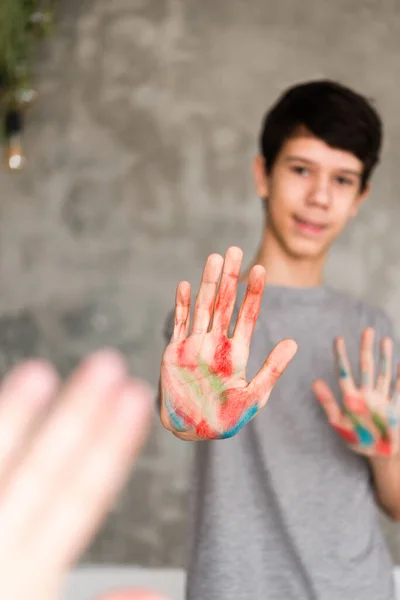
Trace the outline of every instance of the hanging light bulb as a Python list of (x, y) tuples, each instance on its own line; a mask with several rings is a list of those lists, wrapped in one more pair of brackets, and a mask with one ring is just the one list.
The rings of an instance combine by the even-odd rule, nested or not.
[(5, 125), (5, 131), (7, 138), (7, 154), (6, 159), (8, 168), (13, 171), (22, 169), (26, 161), (24, 156), (22, 142), (22, 133), (23, 125), (21, 112), (15, 110), (11, 110), (6, 114)]

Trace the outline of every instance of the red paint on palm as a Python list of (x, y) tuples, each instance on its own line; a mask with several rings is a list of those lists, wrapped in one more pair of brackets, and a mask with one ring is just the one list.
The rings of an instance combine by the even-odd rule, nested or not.
[(370, 410), (364, 398), (357, 395), (347, 395), (344, 400), (346, 407), (352, 412), (358, 415), (370, 415)]
[(248, 309), (247, 313), (248, 317), (249, 325), (253, 326), (258, 318), (259, 310), (258, 308), (259, 298), (263, 292), (264, 286), (263, 282), (259, 281), (253, 283), (253, 293), (248, 301)]
[(341, 437), (345, 439), (348, 443), (353, 444), (357, 444), (360, 442), (359, 441), (358, 437), (354, 431), (348, 430), (344, 428), (337, 425), (333, 425), (334, 428)]
[(238, 421), (242, 416), (244, 411), (247, 407), (250, 398), (244, 393), (242, 388), (227, 390), (224, 396), (224, 400), (219, 407), (219, 420), (223, 426), (224, 430), (230, 429), (236, 425)]
[(386, 456), (391, 456), (393, 448), (391, 443), (389, 440), (379, 439), (376, 444), (376, 450), (378, 454)]
[(184, 411), (179, 405), (174, 408), (174, 410), (176, 417), (182, 421), (187, 431), (195, 427), (195, 423), (196, 419), (192, 410), (190, 414), (187, 410), (188, 407), (186, 405), (186, 411)]
[(216, 301), (215, 308), (215, 314), (219, 313), (221, 320), (221, 326), (223, 331), (226, 331), (228, 329), (230, 320), (230, 310), (229, 310), (233, 303), (233, 294), (230, 288), (229, 284), (222, 282), (220, 288), (218, 296)]
[(195, 429), (196, 435), (204, 439), (214, 439), (218, 437), (218, 432), (211, 427), (209, 425), (203, 418), (198, 424)]
[(191, 357), (188, 350), (189, 344), (188, 339), (183, 340), (185, 341), (180, 342), (177, 348), (177, 365), (181, 368), (187, 369), (192, 372), (196, 371), (198, 367), (198, 362), (197, 357)]
[(186, 345), (187, 339), (183, 340), (178, 346), (177, 351), (177, 361), (179, 366), (182, 366), (188, 361), (184, 359), (188, 358), (186, 356)]
[(231, 353), (231, 341), (226, 336), (222, 336), (219, 341), (217, 345), (213, 361), (210, 367), (211, 371), (217, 375), (222, 378), (228, 378), (232, 376), (233, 371), (233, 367)]

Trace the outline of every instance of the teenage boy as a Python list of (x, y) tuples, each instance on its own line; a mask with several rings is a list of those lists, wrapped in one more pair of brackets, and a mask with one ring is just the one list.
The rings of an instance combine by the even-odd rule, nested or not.
[[(380, 117), (364, 97), (335, 82), (315, 80), (287, 90), (265, 117), (260, 138), (260, 154), (253, 163), (256, 188), (265, 208), (265, 229), (253, 268), (238, 282), (243, 252), (238, 248), (229, 248), (225, 258), (212, 254), (206, 262), (193, 316), (190, 320), (190, 285), (181, 281), (177, 290), (175, 317), (167, 332), (169, 344), (162, 359), (160, 389), (162, 424), (183, 440), (203, 440), (195, 446), (192, 528), (188, 561), (187, 599), (196, 600), (394, 600), (391, 559), (379, 526), (377, 504), (394, 520), (400, 520), (399, 422), (396, 401), (400, 385), (392, 386), (393, 330), (388, 317), (381, 311), (323, 284), (323, 272), (329, 248), (355, 215), (369, 193), (371, 174), (379, 160), (382, 132)], [(266, 409), (261, 411), (273, 389), (273, 396)], [(228, 329), (231, 320), (235, 328), (232, 336)]]

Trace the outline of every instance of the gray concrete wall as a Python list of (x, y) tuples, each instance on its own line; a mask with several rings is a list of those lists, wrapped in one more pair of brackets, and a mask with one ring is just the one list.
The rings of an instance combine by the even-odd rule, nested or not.
[[(252, 258), (260, 228), (260, 205), (254, 194), (250, 167), (261, 116), (283, 88), (303, 79), (324, 76), (338, 78), (374, 98), (387, 123), (384, 161), (376, 176), (371, 198), (334, 250), (327, 272), (328, 281), (385, 307), (400, 329), (399, 219), (400, 141), (398, 62), (400, 47), (400, 14), (393, 0), (337, 0), (333, 2), (285, 0), (111, 0), (62, 0), (56, 35), (42, 52), (38, 66), (39, 101), (30, 114), (26, 142), (29, 164), (21, 174), (0, 173), (0, 370), (25, 355), (38, 354), (52, 358), (64, 374), (84, 354), (102, 344), (115, 344), (128, 355), (132, 369), (156, 383), (163, 343), (161, 334), (164, 317), (171, 305), (177, 280), (187, 278), (196, 285), (206, 256), (212, 251), (223, 252), (230, 243), (242, 245), (247, 262)], [(190, 447), (177, 441), (156, 424), (135, 476), (83, 560), (178, 566), (182, 565)], [(400, 528), (384, 523), (396, 560), (400, 561)]]

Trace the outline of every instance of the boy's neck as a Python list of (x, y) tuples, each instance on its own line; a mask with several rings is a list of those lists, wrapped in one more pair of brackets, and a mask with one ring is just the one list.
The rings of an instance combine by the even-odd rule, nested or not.
[(257, 264), (262, 265), (266, 271), (266, 284), (287, 287), (313, 287), (321, 285), (323, 281), (323, 271), (326, 257), (325, 256), (312, 260), (307, 259), (301, 260), (290, 256), (273, 234), (266, 229), (257, 253), (248, 270), (241, 276), (241, 281), (247, 281), (251, 267)]

